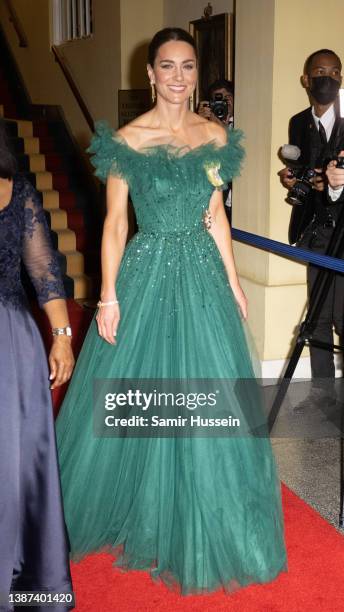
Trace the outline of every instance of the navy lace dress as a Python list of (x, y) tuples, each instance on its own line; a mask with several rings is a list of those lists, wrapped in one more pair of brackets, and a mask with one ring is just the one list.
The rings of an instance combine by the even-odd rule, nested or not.
[[(0, 210), (0, 598), (0, 611), (17, 610), (4, 601), (10, 590), (72, 592), (68, 558), (68, 548), (61, 499), (47, 361), (40, 335), (28, 308), (27, 301), (20, 279), (20, 270), (22, 260), (35, 288), (41, 305), (50, 300), (64, 297), (63, 287), (55, 255), (51, 247), (49, 231), (37, 192), (23, 177), (15, 176), (12, 197), (9, 205)], [(58, 605), (51, 607), (34, 607), (29, 610), (67, 610), (72, 606)]]

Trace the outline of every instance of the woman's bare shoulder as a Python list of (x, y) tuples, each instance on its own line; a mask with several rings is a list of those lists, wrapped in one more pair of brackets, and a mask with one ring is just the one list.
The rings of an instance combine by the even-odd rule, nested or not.
[(121, 137), (125, 139), (129, 146), (135, 149), (139, 149), (142, 144), (146, 141), (147, 137), (147, 133), (150, 127), (150, 123), (151, 111), (149, 111), (141, 115), (118, 130), (117, 132)]
[(190, 118), (190, 125), (197, 129), (201, 133), (202, 131), (202, 139), (205, 143), (211, 141), (217, 141), (219, 145), (224, 145), (227, 141), (227, 137), (226, 130), (219, 124), (202, 117), (193, 112)]
[(209, 140), (215, 140), (217, 141), (219, 145), (223, 145), (227, 143), (227, 133), (224, 127), (221, 125), (213, 121), (208, 121), (208, 128)]

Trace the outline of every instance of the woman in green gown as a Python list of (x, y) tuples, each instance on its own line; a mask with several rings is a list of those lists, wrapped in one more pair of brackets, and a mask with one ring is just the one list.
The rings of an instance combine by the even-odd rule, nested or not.
[[(179, 587), (182, 594), (208, 592), (222, 587), (228, 591), (250, 584), (270, 581), (286, 568), (280, 486), (268, 436), (152, 436), (96, 437), (93, 427), (93, 388), (96, 379), (147, 380), (250, 380), (255, 379), (241, 319), (247, 317), (247, 303), (236, 274), (230, 234), (220, 189), (238, 173), (243, 154), (240, 132), (227, 130), (189, 111), (188, 103), (197, 83), (197, 59), (194, 41), (186, 31), (168, 27), (155, 35), (149, 47), (148, 74), (156, 99), (154, 108), (115, 133), (104, 123), (99, 123), (90, 147), (97, 176), (107, 182), (107, 209), (102, 242), (102, 289), (98, 312), (89, 329), (67, 395), (56, 424), (65, 512), (74, 559), (100, 549), (113, 551), (120, 567), (149, 570), (152, 576)], [(247, 423), (256, 420), (260, 410), (258, 395), (256, 405), (249, 406), (233, 395), (230, 408)], [(139, 231), (125, 247), (127, 232), (127, 205), (129, 191), (135, 208)]]

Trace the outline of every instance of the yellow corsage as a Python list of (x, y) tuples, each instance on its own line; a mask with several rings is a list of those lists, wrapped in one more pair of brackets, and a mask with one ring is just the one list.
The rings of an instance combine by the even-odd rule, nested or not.
[(224, 183), (219, 173), (221, 166), (220, 162), (212, 162), (210, 163), (206, 163), (205, 162), (204, 167), (207, 177), (209, 181), (214, 187), (218, 189), (222, 187), (223, 187)]

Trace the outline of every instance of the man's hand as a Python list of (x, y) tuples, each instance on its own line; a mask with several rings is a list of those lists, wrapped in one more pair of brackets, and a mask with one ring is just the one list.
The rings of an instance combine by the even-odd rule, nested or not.
[(325, 180), (323, 172), (323, 170), (318, 168), (314, 170), (320, 174), (322, 175), (316, 176), (310, 181), (313, 183), (313, 188), (318, 191), (324, 191), (325, 187)]
[(199, 105), (198, 111), (198, 115), (209, 120), (219, 124), (223, 126), (224, 122), (217, 118), (214, 114), (210, 108), (209, 103), (208, 101), (201, 101)]
[(201, 101), (199, 104), (198, 111), (198, 115), (204, 118), (209, 120), (211, 119), (211, 115), (213, 114), (210, 108), (209, 102), (207, 101)]
[(288, 190), (289, 190), (294, 186), (296, 182), (296, 178), (293, 175), (293, 174), (289, 168), (283, 168), (282, 170), (278, 172), (278, 174), (280, 178), (281, 184)]
[[(342, 188), (344, 185), (344, 169), (337, 168), (337, 161), (334, 160), (330, 162), (327, 168), (326, 173), (327, 178), (330, 186), (334, 190)], [(344, 156), (344, 151), (340, 151), (339, 156)]]

